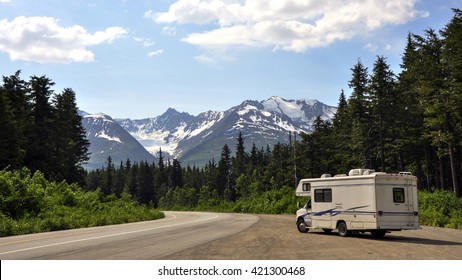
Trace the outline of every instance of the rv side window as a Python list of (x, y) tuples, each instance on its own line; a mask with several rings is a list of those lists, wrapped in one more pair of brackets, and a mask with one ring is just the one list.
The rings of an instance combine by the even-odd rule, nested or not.
[(404, 203), (405, 201), (405, 197), (404, 188), (393, 188), (393, 199), (394, 203)]
[(316, 189), (315, 192), (315, 202), (332, 202), (332, 190), (330, 189)]
[(311, 187), (310, 183), (303, 183), (302, 188), (303, 191), (310, 191)]

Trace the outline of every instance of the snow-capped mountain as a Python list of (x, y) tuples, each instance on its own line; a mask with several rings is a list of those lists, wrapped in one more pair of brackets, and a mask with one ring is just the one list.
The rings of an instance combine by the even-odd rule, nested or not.
[(128, 158), (133, 162), (147, 161), (150, 162), (157, 160), (153, 155), (146, 151), (144, 147), (129, 133), (109, 116), (101, 113), (95, 114), (88, 114), (84, 112), (79, 112), (83, 117), (82, 124), (86, 131), (87, 138), (90, 143), (89, 150), (92, 156), (84, 168), (91, 169), (102, 168), (100, 167), (106, 166), (106, 161), (110, 155), (115, 166), (117, 166), (121, 161), (125, 162)]
[(195, 116), (185, 113), (181, 113), (170, 107), (163, 115), (153, 118), (139, 120), (119, 119), (115, 120), (144, 146), (151, 154), (155, 154), (161, 149), (171, 157), (179, 158), (182, 163), (202, 165), (213, 158), (218, 159), (222, 148), (225, 143), (232, 149), (236, 146), (236, 138), (240, 131), (245, 138), (246, 146), (249, 150), (253, 142), (259, 147), (271, 146), (279, 142), (283, 143), (288, 141), (289, 132), (309, 132), (314, 119), (319, 116), (324, 119), (331, 119), (337, 111), (335, 107), (329, 106), (315, 100), (304, 99), (300, 100), (286, 100), (280, 97), (273, 97), (264, 101), (245, 101), (241, 104), (223, 112), (208, 111)]

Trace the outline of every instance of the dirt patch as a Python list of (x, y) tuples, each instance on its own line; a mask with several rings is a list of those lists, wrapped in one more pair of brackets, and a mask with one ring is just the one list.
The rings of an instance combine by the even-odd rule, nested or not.
[(164, 259), (199, 260), (203, 259), (218, 260), (226, 260), (305, 259), (328, 260), (340, 260), (344, 259), (353, 260), (394, 259), (399, 260), (403, 259), (416, 260), (424, 259), (439, 260), (453, 259), (462, 260), (462, 231), (450, 229), (423, 227), (423, 229), (388, 233), (384, 238), (378, 239), (373, 238), (369, 233), (355, 235), (345, 238), (339, 237), (336, 231), (327, 234), (320, 230), (314, 230), (306, 234), (298, 233), (295, 224), (295, 217), (291, 215), (256, 215), (261, 219), (246, 230), (237, 234), (210, 242), (168, 256)]

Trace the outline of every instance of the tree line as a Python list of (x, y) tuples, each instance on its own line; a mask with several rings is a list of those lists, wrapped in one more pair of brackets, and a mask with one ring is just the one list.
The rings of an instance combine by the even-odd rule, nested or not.
[(271, 151), (270, 146), (258, 149), (254, 143), (249, 154), (246, 150), (243, 134), (239, 133), (236, 139), (236, 145), (234, 154), (226, 143), (223, 147), (219, 160), (211, 159), (204, 167), (188, 166), (183, 168), (177, 159), (165, 159), (161, 149), (156, 155), (159, 159), (157, 163), (141, 162), (133, 163), (128, 159), (124, 162), (114, 163), (109, 155), (104, 167), (89, 172), (87, 177), (86, 186), (89, 190), (102, 189), (103, 193), (119, 196), (123, 193), (128, 193), (141, 204), (149, 204), (155, 207), (169, 204), (175, 192), (183, 192), (187, 190), (191, 192), (195, 198), (189, 200), (183, 196), (183, 203), (195, 207), (199, 199), (199, 195), (208, 202), (233, 201), (255, 194), (259, 194), (286, 186), (294, 186), (293, 159), (285, 156), (290, 152), (292, 144), (276, 144)]
[(84, 183), (85, 175), (83, 165), (89, 158), (88, 148), (90, 143), (86, 138), (86, 134), (82, 124), (82, 118), (79, 114), (74, 91), (68, 87), (56, 95), (52, 88), (54, 82), (46, 76), (32, 76), (29, 81), (23, 80), (20, 76), (21, 71), (17, 71), (13, 76), (3, 76), (3, 83), (0, 88), (0, 170), (7, 168), (14, 170), (26, 167), (32, 172), (41, 171), (48, 180)]

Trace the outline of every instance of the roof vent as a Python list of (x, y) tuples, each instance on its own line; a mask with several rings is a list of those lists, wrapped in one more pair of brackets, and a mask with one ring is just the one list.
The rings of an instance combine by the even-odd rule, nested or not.
[(348, 175), (351, 176), (352, 176), (369, 175), (376, 172), (374, 171), (376, 170), (368, 169), (354, 169), (350, 170), (350, 171)]

